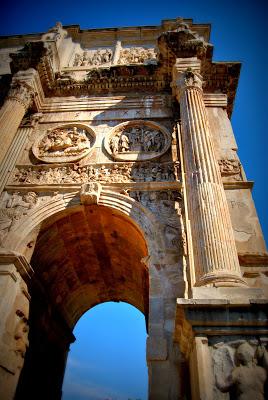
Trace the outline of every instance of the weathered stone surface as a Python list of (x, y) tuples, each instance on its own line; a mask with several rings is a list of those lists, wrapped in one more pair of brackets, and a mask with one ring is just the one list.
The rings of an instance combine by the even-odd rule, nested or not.
[[(0, 38), (0, 73), (11, 77), (0, 81), (4, 99), (0, 115), (0, 226), (0, 383), (5, 400), (18, 399), (32, 398), (43, 400), (61, 398), (61, 389), (69, 346), (74, 340), (72, 329), (82, 314), (95, 305), (107, 301), (126, 301), (144, 313), (148, 335), (147, 356), (149, 383), (149, 400), (230, 400), (235, 389), (237, 399), (262, 398), (267, 364), (267, 335), (268, 257), (250, 193), (252, 182), (248, 182), (237, 154), (237, 147), (229, 120), (239, 76), (240, 62), (212, 62), (212, 46), (209, 42), (210, 25), (196, 24), (190, 19), (163, 20), (160, 26), (122, 28), (84, 31), (75, 25), (63, 27), (60, 22), (43, 34)], [(255, 351), (255, 355), (246, 360), (243, 355)]]

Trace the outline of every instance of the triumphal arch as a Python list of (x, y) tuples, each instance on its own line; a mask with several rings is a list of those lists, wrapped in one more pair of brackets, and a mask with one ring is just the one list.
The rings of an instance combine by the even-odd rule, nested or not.
[(145, 314), (147, 325), (147, 357), (150, 400), (192, 400), (264, 399), (267, 394), (267, 336), (268, 257), (251, 195), (252, 182), (247, 180), (237, 153), (237, 148), (230, 121), (240, 70), (240, 62), (213, 62), (213, 45), (209, 42), (210, 24), (194, 24), (191, 19), (165, 20), (158, 26), (81, 30), (78, 25), (63, 26), (59, 23), (44, 33), (0, 38), (1, 77), (0, 148), (1, 167), (0, 172), (0, 396), (2, 400), (21, 399), (59, 400), (69, 346), (74, 340), (73, 327), (85, 311), (100, 303), (108, 301), (126, 301)]

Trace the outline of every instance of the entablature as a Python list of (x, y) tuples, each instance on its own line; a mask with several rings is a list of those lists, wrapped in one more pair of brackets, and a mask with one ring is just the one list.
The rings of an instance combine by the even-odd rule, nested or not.
[[(213, 47), (209, 42), (210, 25), (204, 24), (193, 24), (191, 20), (178, 18), (174, 20), (163, 21), (161, 26), (80, 30), (79, 26), (63, 27), (58, 23), (46, 33), (35, 37), (29, 36), (30, 42), (25, 42), (25, 36), (21, 43), (24, 47), (9, 54), (12, 60), (10, 64), (12, 74), (32, 68), (36, 69), (46, 98), (59, 97), (101, 96), (110, 95), (140, 94), (149, 95), (158, 93), (171, 94), (172, 69), (177, 57), (197, 57), (201, 62), (201, 71), (204, 83), (204, 92), (210, 94), (226, 94), (228, 99), (227, 113), (231, 114), (240, 70), (240, 63), (234, 62), (212, 62), (212, 53)], [(10, 46), (10, 38), (1, 38), (0, 47)], [(12, 45), (19, 45), (18, 39)], [(38, 111), (42, 108), (39, 104)]]

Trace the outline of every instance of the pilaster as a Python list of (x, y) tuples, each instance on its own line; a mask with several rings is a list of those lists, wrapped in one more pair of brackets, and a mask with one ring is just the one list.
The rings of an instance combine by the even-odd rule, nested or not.
[(25, 282), (22, 278), (18, 270), (25, 270), (25, 260), (14, 254), (4, 254), (0, 253), (0, 313), (1, 317), (0, 332), (0, 378), (1, 400), (10, 400), (14, 398), (15, 391), (22, 367), (23, 367), (26, 350), (28, 346), (28, 329), (29, 307), (30, 296)]

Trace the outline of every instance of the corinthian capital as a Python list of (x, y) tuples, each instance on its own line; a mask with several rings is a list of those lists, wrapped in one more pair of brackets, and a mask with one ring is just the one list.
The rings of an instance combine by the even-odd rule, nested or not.
[(183, 72), (177, 71), (175, 79), (173, 79), (172, 86), (174, 93), (176, 96), (178, 100), (184, 92), (184, 91), (188, 89), (193, 88), (200, 90), (202, 93), (202, 85), (203, 81), (202, 77), (199, 73), (194, 71), (190, 68)]
[(195, 88), (202, 91), (202, 84), (203, 82), (202, 77), (199, 72), (200, 72), (200, 60), (194, 57), (190, 58), (185, 58), (181, 59), (181, 58), (177, 59), (175, 64), (173, 68), (173, 80), (171, 86), (172, 86), (174, 95), (176, 96), (178, 100), (186, 89)]
[(10, 90), (9, 90), (7, 98), (19, 102), (25, 109), (25, 111), (29, 108), (33, 101), (33, 99), (35, 95), (35, 93), (33, 89), (30, 85), (23, 81), (17, 80), (13, 80)]

